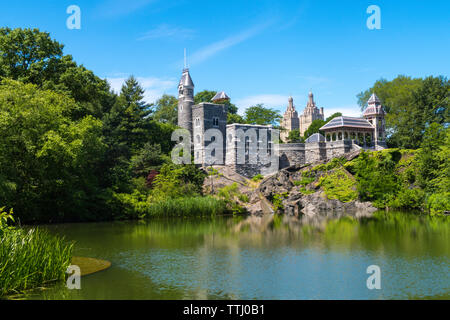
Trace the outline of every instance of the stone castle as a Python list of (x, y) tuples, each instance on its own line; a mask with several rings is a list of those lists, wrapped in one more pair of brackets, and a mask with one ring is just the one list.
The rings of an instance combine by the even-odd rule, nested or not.
[[(363, 149), (379, 150), (385, 148), (385, 129), (384, 110), (378, 97), (373, 93), (369, 100), (368, 105), (361, 118), (343, 116), (334, 118), (319, 130), (325, 134), (316, 133), (306, 139), (305, 143), (278, 143), (278, 131), (270, 125), (266, 126), (249, 124), (227, 124), (227, 107), (223, 103), (230, 98), (223, 92), (217, 93), (211, 102), (194, 103), (194, 85), (188, 68), (184, 68), (178, 87), (178, 126), (187, 130), (190, 134), (195, 163), (200, 166), (225, 165), (248, 178), (260, 174), (267, 175), (289, 166), (327, 160), (344, 155), (351, 152)], [(299, 116), (295, 109), (292, 97), (288, 98), (288, 106), (281, 123), (283, 129), (281, 139), (286, 138), (291, 130), (299, 129), (301, 134), (305, 132), (312, 121), (325, 118), (323, 107), (319, 110), (315, 104), (313, 95), (310, 91), (308, 102), (303, 114)]]

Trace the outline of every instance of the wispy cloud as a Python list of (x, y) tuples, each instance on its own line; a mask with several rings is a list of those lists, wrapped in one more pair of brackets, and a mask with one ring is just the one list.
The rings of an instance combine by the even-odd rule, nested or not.
[(217, 54), (222, 51), (234, 46), (247, 40), (257, 35), (273, 23), (273, 20), (270, 20), (264, 23), (256, 25), (237, 34), (228, 37), (222, 40), (218, 41), (206, 46), (195, 52), (189, 57), (189, 64), (194, 65), (199, 63)]
[[(136, 78), (145, 91), (144, 96), (144, 100), (148, 103), (152, 103), (159, 99), (165, 92), (173, 90), (176, 86), (178, 82), (174, 79), (166, 79), (154, 77), (136, 77)], [(111, 87), (115, 92), (120, 93), (121, 87), (128, 77), (111, 77), (106, 79), (110, 83)]]
[(147, 32), (136, 40), (145, 40), (161, 38), (172, 38), (185, 39), (192, 38), (195, 34), (194, 30), (186, 28), (171, 26), (167, 24), (162, 24)]
[(262, 94), (258, 95), (254, 95), (235, 100), (235, 103), (238, 108), (238, 113), (243, 114), (248, 107), (253, 106), (259, 103), (263, 103), (265, 107), (274, 108), (279, 111), (283, 111), (288, 102), (288, 96), (279, 94)]

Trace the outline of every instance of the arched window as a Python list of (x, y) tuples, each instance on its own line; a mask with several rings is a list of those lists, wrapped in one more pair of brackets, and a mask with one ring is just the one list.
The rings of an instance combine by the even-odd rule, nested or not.
[(218, 127), (219, 125), (219, 118), (218, 117), (214, 117), (213, 120), (213, 126)]
[(198, 127), (200, 126), (200, 118), (196, 118), (195, 121), (195, 126)]

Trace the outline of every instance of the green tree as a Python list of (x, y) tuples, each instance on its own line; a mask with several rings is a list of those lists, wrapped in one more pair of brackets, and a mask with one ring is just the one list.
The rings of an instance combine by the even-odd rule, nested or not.
[(305, 132), (303, 137), (306, 139), (315, 133), (319, 133), (319, 129), (327, 123), (327, 121), (317, 119), (313, 121)]
[(250, 124), (267, 125), (276, 125), (282, 117), (278, 111), (270, 108), (266, 108), (261, 104), (257, 104), (246, 109), (245, 114), (245, 122)]
[(156, 101), (154, 114), (152, 114), (152, 118), (157, 121), (174, 125), (177, 125), (178, 117), (178, 100), (175, 96), (164, 94), (161, 98)]
[(151, 171), (149, 170), (158, 169), (163, 163), (166, 160), (161, 150), (161, 146), (158, 144), (154, 144), (146, 143), (139, 153), (131, 158), (131, 165), (134, 172), (137, 176), (145, 176)]
[(238, 114), (228, 113), (227, 118), (227, 124), (239, 123), (241, 124), (245, 123), (245, 121), (243, 117)]
[(72, 110), (78, 107), (75, 101), (69, 96), (38, 88), (34, 85), (4, 79), (0, 87), (0, 168), (0, 202), (10, 207), (14, 207), (17, 215), (23, 222), (44, 221), (79, 220), (91, 218), (100, 213), (104, 203), (101, 199), (103, 192), (99, 189), (98, 176), (98, 167), (106, 147), (101, 136), (102, 122), (89, 115), (74, 122), (69, 116)]
[(114, 96), (110, 91), (110, 87), (107, 81), (99, 78), (91, 71), (75, 63), (70, 55), (63, 55), (63, 45), (52, 39), (48, 33), (42, 32), (37, 29), (18, 29), (0, 28), (0, 76), (9, 78), (27, 83), (33, 83), (43, 88), (67, 94), (78, 102), (78, 108), (71, 110), (71, 117), (78, 120), (88, 114), (101, 118), (104, 113), (108, 112), (114, 103)]
[(304, 138), (300, 136), (300, 131), (299, 129), (295, 129), (291, 131), (290, 130), (288, 137), (288, 142), (293, 143), (302, 143), (304, 142)]
[(63, 45), (50, 38), (49, 33), (41, 32), (37, 29), (20, 29), (0, 28), (0, 75), (4, 77), (38, 84), (42, 84), (44, 81), (52, 78), (56, 68), (63, 54)]
[(449, 168), (450, 164), (449, 161), (450, 155), (449, 146), (447, 145), (450, 129), (442, 126), (436, 123), (432, 123), (425, 131), (420, 150), (417, 153), (416, 157), (418, 182), (420, 187), (430, 192), (435, 192), (440, 190), (445, 191), (450, 190), (449, 179)]
[(115, 104), (112, 110), (108, 125), (109, 125), (112, 134), (112, 138), (115, 139), (115, 143), (127, 145), (128, 149), (126, 153), (127, 158), (143, 147), (143, 146), (147, 141), (149, 125), (151, 119), (148, 117), (151, 111), (150, 106), (143, 100), (144, 96), (144, 91), (134, 76), (130, 76), (122, 86), (120, 95)]

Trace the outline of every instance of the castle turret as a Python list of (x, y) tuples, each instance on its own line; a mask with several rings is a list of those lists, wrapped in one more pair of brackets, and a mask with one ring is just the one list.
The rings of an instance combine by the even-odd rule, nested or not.
[(194, 84), (189, 73), (189, 69), (185, 68), (183, 71), (182, 76), (179, 83), (178, 90), (178, 126), (185, 129), (189, 130), (192, 138), (192, 107), (194, 104)]
[(373, 125), (374, 129), (374, 143), (384, 145), (386, 137), (385, 136), (385, 113), (380, 101), (374, 92), (368, 100), (368, 106), (364, 112), (363, 115), (364, 118)]

